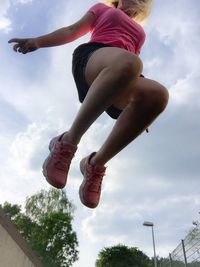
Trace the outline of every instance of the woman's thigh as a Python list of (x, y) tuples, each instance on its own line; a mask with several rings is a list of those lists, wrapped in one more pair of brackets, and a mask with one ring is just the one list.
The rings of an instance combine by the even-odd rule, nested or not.
[[(122, 90), (118, 90), (118, 93), (113, 99), (112, 105), (118, 109), (122, 110), (132, 101), (133, 101), (137, 94), (142, 92), (151, 96), (153, 94), (162, 91), (166, 91), (163, 85), (153, 80), (141, 77), (139, 75), (142, 71), (142, 63), (139, 57), (132, 53), (120, 48), (110, 47), (104, 47), (106, 48), (101, 48), (95, 51), (90, 57), (87, 63), (85, 71), (85, 79), (89, 87), (90, 87), (93, 82), (97, 77), (102, 70), (107, 67), (112, 67), (114, 72), (116, 67), (130, 60), (135, 63), (135, 67), (137, 68), (139, 67), (141, 72), (138, 74), (138, 77), (134, 78), (131, 83), (127, 86), (126, 84)], [(112, 75), (116, 75), (115, 71)]]
[(123, 64), (130, 63), (131, 63), (132, 67), (136, 69), (139, 69), (141, 73), (142, 71), (142, 63), (139, 57), (136, 55), (130, 52), (120, 48), (114, 47), (106, 47), (98, 49), (94, 52), (93, 52), (88, 61), (85, 70), (85, 79), (89, 87), (97, 77), (102, 70), (107, 67), (113, 68), (113, 75), (117, 75), (117, 70), (120, 69)]
[(142, 77), (140, 77), (135, 80), (127, 87), (118, 94), (113, 101), (112, 105), (117, 108), (123, 110), (131, 101), (135, 101), (133, 99), (139, 95), (143, 95), (148, 96), (149, 100), (151, 99), (151, 96), (154, 97), (154, 95), (162, 94), (167, 96), (167, 91), (165, 87), (161, 84), (153, 80)]

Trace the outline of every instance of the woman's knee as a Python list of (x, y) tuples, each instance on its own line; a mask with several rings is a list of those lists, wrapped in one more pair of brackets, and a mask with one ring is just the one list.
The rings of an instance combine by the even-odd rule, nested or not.
[(118, 77), (122, 79), (125, 82), (129, 80), (131, 80), (137, 77), (141, 74), (143, 66), (142, 62), (139, 57), (138, 57), (135, 55), (131, 55), (127, 53), (123, 53), (116, 57), (116, 58), (109, 67), (112, 68), (113, 72), (115, 72)]
[(140, 103), (140, 105), (150, 110), (159, 114), (160, 113), (164, 111), (168, 103), (169, 98), (169, 94), (168, 91), (163, 85), (159, 84), (156, 87), (138, 91), (136, 98)]
[(166, 107), (168, 103), (169, 99), (169, 93), (167, 89), (164, 86), (160, 86), (157, 93), (158, 100), (161, 111), (162, 112)]

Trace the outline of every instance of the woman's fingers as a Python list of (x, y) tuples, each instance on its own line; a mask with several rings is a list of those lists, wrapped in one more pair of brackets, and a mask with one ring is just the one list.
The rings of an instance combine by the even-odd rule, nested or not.
[(17, 42), (17, 43), (22, 39), (16, 38), (12, 38), (14, 39), (11, 39), (7, 42), (10, 43)]
[(21, 52), (24, 54), (27, 54), (25, 53), (29, 52), (30, 47), (29, 46), (27, 43), (21, 48)]
[(18, 43), (13, 46), (13, 50), (16, 52), (18, 52), (20, 48), (20, 44)]
[(22, 52), (22, 53), (27, 50), (26, 40), (22, 39), (19, 39), (15, 38), (10, 40), (9, 39), (8, 43), (17, 43), (13, 46), (13, 50), (16, 52)]
[(32, 39), (27, 39), (13, 38), (8, 41), (8, 43), (17, 43), (13, 45), (13, 49), (16, 53), (17, 52), (25, 54), (36, 50), (37, 48), (35, 44), (33, 43), (35, 42), (29, 41)]
[(24, 44), (24, 40), (22, 39), (16, 38), (12, 38), (14, 39), (11, 39), (7, 42), (10, 43), (17, 43), (13, 46), (13, 50), (16, 52), (20, 52), (20, 50)]

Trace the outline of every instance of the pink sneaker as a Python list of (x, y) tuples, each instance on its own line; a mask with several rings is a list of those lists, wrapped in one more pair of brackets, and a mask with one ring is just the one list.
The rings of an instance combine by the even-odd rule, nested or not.
[(77, 146), (65, 141), (61, 140), (64, 133), (54, 138), (50, 141), (49, 146), (50, 153), (48, 157), (46, 159), (43, 165), (43, 174), (48, 182), (49, 183), (53, 186), (60, 189), (64, 187), (65, 186), (67, 181), (67, 177), (71, 161), (77, 149)]
[(100, 198), (101, 190), (101, 186), (103, 177), (105, 174), (106, 167), (98, 165), (94, 166), (90, 164), (90, 159), (94, 156), (95, 152), (89, 156), (81, 160), (80, 164), (80, 168), (81, 172), (84, 176), (84, 179), (79, 189), (79, 194), (81, 202), (86, 206), (90, 208), (94, 208), (98, 205)]

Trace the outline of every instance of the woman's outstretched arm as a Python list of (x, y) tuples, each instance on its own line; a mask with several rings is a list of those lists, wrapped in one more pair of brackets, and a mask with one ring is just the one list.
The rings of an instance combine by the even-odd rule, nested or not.
[(17, 43), (15, 44), (14, 44), (13, 48), (15, 52), (19, 52), (25, 54), (36, 50), (39, 48), (50, 47), (62, 45), (73, 41), (84, 35), (89, 32), (94, 21), (95, 17), (91, 12), (87, 12), (80, 20), (73, 24), (69, 26), (61, 28), (53, 32), (39, 37), (33, 38), (14, 38), (9, 40), (8, 43)]

